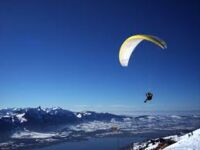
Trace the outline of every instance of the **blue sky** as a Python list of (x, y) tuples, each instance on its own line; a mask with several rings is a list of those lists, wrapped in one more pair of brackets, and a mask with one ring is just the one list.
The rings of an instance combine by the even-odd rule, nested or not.
[[(68, 109), (78, 110), (89, 109), (102, 111), (145, 110), (198, 110), (200, 107), (200, 47), (199, 42), (200, 28), (200, 6), (198, 1), (164, 0), (165, 1), (136, 0), (96, 1), (88, 0), (84, 1), (80, 0), (62, 0), (58, 1), (54, 0), (28, 0), (0, 0), (0, 108), (9, 107), (34, 107), (41, 106), (45, 107), (58, 106)], [(128, 68), (122, 68), (119, 63), (118, 58), (119, 48), (122, 43), (128, 36), (141, 33), (155, 35), (160, 37), (166, 41), (168, 45), (168, 49), (164, 52), (158, 47), (148, 42), (144, 42), (139, 45), (131, 58)], [(149, 90), (155, 94), (154, 101), (144, 105), (145, 93)]]

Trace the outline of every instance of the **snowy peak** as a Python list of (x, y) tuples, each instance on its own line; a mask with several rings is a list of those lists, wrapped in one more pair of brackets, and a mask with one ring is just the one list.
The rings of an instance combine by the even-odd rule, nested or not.
[(21, 123), (26, 122), (28, 120), (24, 117), (25, 113), (21, 113), (23, 114), (17, 114), (16, 116), (20, 122)]
[(126, 150), (200, 150), (200, 129), (198, 129), (194, 131), (186, 134), (182, 136), (175, 135), (171, 136), (169, 136), (161, 138), (153, 139), (140, 143), (134, 143), (123, 149)]
[(200, 150), (200, 129), (198, 129), (194, 131), (187, 134), (183, 136), (179, 137), (178, 141), (176, 143), (169, 146), (164, 149), (165, 150), (191, 150), (189, 149), (194, 150)]
[(121, 119), (121, 120), (126, 117), (124, 116), (120, 116), (107, 113), (98, 113), (90, 111), (80, 112), (74, 112), (60, 108), (61, 107), (44, 108), (39, 107), (35, 108), (14, 108), (4, 109), (0, 110), (0, 130), (8, 129), (12, 128), (21, 127), (28, 127), (26, 126), (32, 127), (36, 127), (46, 125), (44, 126), (52, 125), (56, 125), (69, 124), (78, 123), (86, 121), (92, 121), (96, 120), (101, 121), (109, 121), (114, 118), (115, 119)]

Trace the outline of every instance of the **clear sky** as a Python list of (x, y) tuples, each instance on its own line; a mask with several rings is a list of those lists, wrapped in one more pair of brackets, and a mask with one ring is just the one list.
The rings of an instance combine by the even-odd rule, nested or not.
[[(0, 0), (0, 108), (9, 107), (36, 107), (40, 105), (44, 107), (59, 106), (68, 109), (90, 109), (103, 111), (142, 110), (196, 110), (200, 109), (200, 46), (199, 42), (200, 28), (200, 5), (198, 0), (190, 0), (186, 1), (178, 0), (117, 0), (113, 1), (105, 0), (35, 0)], [(128, 68), (122, 68), (119, 63), (118, 56), (120, 46), (125, 39), (129, 36), (141, 33), (155, 35), (167, 41), (168, 49), (164, 51), (150, 42), (144, 42), (139, 45), (131, 58)], [(144, 105), (145, 93), (149, 90), (155, 94), (154, 100), (150, 103)]]

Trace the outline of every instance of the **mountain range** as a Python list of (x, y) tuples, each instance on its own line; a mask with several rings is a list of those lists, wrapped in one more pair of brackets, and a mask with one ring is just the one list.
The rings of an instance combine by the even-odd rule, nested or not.
[(91, 111), (79, 112), (74, 112), (60, 108), (61, 107), (45, 108), (38, 107), (36, 108), (9, 108), (0, 110), (0, 131), (4, 131), (17, 128), (25, 128), (23, 127), (30, 128), (35, 128), (45, 126), (45, 127), (65, 124), (73, 124), (80, 123), (88, 121), (109, 121), (112, 119), (121, 120), (126, 117), (124, 116), (116, 115), (108, 113), (99, 113)]

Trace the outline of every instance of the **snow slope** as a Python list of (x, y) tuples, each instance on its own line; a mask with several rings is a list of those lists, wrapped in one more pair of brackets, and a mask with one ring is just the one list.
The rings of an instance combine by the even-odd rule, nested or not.
[(183, 136), (179, 137), (178, 143), (177, 141), (176, 143), (169, 146), (164, 149), (165, 150), (200, 150), (200, 129), (198, 129), (194, 131)]
[(138, 143), (133, 143), (129, 146), (124, 148), (124, 150), (200, 150), (200, 129), (198, 129), (194, 131), (186, 134), (182, 136), (175, 135), (171, 136), (164, 137), (155, 139), (152, 139), (144, 142)]

